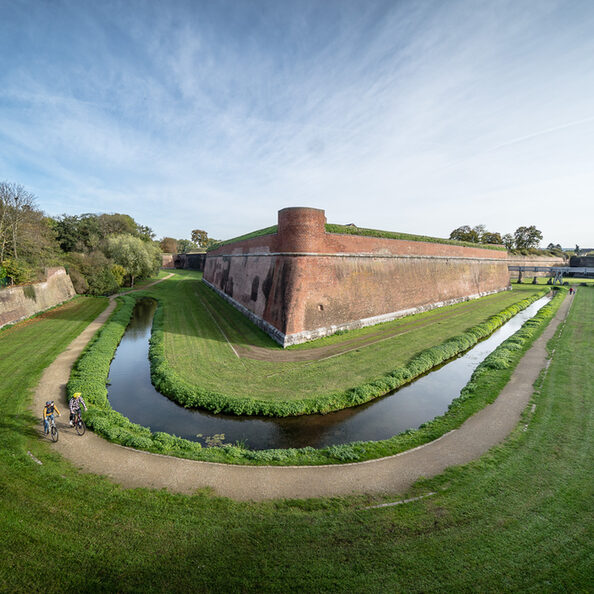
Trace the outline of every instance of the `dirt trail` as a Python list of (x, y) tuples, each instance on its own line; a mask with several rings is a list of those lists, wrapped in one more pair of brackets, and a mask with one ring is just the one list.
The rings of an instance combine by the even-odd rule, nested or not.
[[(571, 300), (566, 299), (547, 328), (522, 359), (509, 382), (496, 401), (470, 418), (459, 428), (424, 446), (382, 459), (350, 464), (306, 467), (238, 466), (188, 460), (140, 451), (110, 443), (89, 431), (80, 438), (68, 424), (67, 412), (56, 421), (60, 431), (60, 440), (50, 446), (67, 458), (82, 471), (104, 475), (124, 487), (166, 488), (170, 491), (189, 494), (201, 488), (211, 487), (217, 494), (239, 500), (258, 500), (282, 498), (302, 498), (345, 495), (357, 493), (395, 494), (405, 492), (418, 478), (435, 476), (450, 466), (464, 464), (475, 459), (506, 438), (516, 425), (533, 392), (533, 384), (546, 362), (546, 343), (553, 335), (558, 325), (566, 316)], [(35, 394), (33, 409), (38, 415), (46, 399), (54, 399), (66, 412), (65, 387), (73, 364), (86, 344), (106, 319), (115, 305), (114, 301), (45, 371)]]

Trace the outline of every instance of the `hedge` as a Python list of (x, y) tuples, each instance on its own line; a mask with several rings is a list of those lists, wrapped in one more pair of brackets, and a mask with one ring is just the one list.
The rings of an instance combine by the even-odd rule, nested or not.
[(499, 313), (492, 316), (485, 321), (446, 341), (421, 352), (410, 360), (407, 364), (369, 382), (343, 391), (290, 401), (272, 401), (245, 396), (231, 396), (201, 388), (191, 384), (174, 371), (165, 356), (163, 334), (163, 308), (160, 303), (155, 314), (149, 352), (152, 383), (159, 392), (174, 401), (188, 408), (201, 408), (217, 414), (221, 413), (237, 415), (285, 417), (319, 413), (323, 414), (359, 405), (386, 394), (398, 388), (446, 361), (469, 349), (482, 339), (488, 336), (519, 312), (538, 299), (540, 295), (534, 295), (508, 307)]
[(250, 450), (238, 444), (228, 444), (218, 447), (203, 448), (199, 443), (161, 432), (153, 433), (147, 428), (136, 424), (112, 409), (107, 399), (106, 385), (110, 363), (131, 316), (135, 300), (130, 296), (119, 298), (118, 307), (77, 361), (67, 388), (69, 397), (76, 391), (82, 392), (90, 406), (84, 417), (89, 427), (102, 436), (116, 443), (145, 450), (199, 460), (252, 465), (315, 465), (362, 461), (392, 455), (433, 440), (458, 427), (473, 414), (494, 401), (511, 376), (514, 368), (527, 350), (544, 329), (557, 310), (566, 294), (566, 289), (559, 289), (553, 299), (519, 330), (496, 349), (479, 365), (458, 398), (454, 399), (445, 414), (426, 423), (416, 430), (408, 430), (385, 440), (378, 441), (356, 442), (317, 449), (310, 447), (295, 449)]

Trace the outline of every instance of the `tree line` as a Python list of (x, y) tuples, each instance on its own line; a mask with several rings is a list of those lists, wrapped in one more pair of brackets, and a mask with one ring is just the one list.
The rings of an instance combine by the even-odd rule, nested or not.
[(192, 251), (203, 250), (219, 242), (220, 241), (209, 237), (206, 231), (198, 229), (191, 230), (191, 240), (183, 239), (177, 239), (170, 237), (164, 237), (160, 242), (160, 246), (163, 253), (187, 253)]
[(135, 281), (156, 274), (161, 264), (160, 247), (151, 228), (138, 224), (131, 216), (124, 214), (101, 214), (63, 215), (56, 217), (46, 216), (37, 206), (36, 197), (19, 184), (0, 181), (0, 286), (33, 282), (43, 279), (45, 268), (51, 266), (65, 266), (77, 292), (96, 295), (111, 294), (124, 285), (133, 286)]
[[(504, 245), (509, 251), (518, 252), (537, 253), (543, 251), (538, 249), (543, 236), (541, 231), (537, 229), (534, 225), (518, 227), (513, 234), (509, 233), (502, 235), (498, 232), (489, 232), (484, 224), (473, 226), (465, 225), (457, 228), (452, 231), (450, 235), (450, 239), (472, 243), (489, 244), (497, 244)], [(560, 244), (549, 243), (545, 250), (555, 255), (564, 255)]]

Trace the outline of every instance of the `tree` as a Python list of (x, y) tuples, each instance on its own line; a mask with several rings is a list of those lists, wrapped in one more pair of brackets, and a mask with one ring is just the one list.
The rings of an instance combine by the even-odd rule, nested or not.
[(508, 233), (504, 235), (503, 234), (502, 241), (503, 245), (505, 246), (507, 250), (511, 250), (514, 248), (515, 242), (514, 237), (512, 234)]
[(496, 232), (489, 232), (485, 231), (481, 238), (481, 243), (486, 244), (502, 244), (503, 242), (502, 236)]
[(177, 253), (178, 248), (177, 245), (178, 243), (176, 239), (169, 237), (164, 237), (160, 242), (160, 248), (163, 253)]
[(191, 231), (191, 240), (199, 246), (204, 248), (208, 246), (208, 235), (206, 231), (197, 229)]
[(469, 225), (464, 225), (452, 231), (450, 235), (450, 239), (454, 240), (474, 243), (478, 243), (480, 239), (479, 234), (476, 227), (472, 229)]
[(576, 244), (575, 249), (575, 256), (579, 256), (580, 255), (580, 251), (581, 251), (579, 246), (580, 245)]
[(21, 185), (7, 182), (0, 182), (0, 261), (9, 255), (18, 260), (19, 254), (20, 230), (24, 221), (35, 209), (36, 198)]
[(130, 278), (130, 286), (133, 287), (136, 278), (148, 276), (152, 273), (158, 271), (160, 258), (159, 250), (152, 243), (144, 242), (140, 238), (127, 234), (113, 236), (108, 238), (108, 253), (118, 265), (123, 266)]
[(177, 253), (186, 253), (198, 249), (198, 245), (190, 240), (184, 239), (178, 239), (177, 242)]
[(519, 227), (514, 233), (514, 244), (516, 249), (531, 248), (537, 248), (541, 239), (542, 241), (542, 233), (534, 225), (527, 227)]

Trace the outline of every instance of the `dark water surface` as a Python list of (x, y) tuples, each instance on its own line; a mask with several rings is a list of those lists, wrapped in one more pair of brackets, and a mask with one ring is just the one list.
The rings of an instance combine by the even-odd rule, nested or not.
[(525, 321), (533, 317), (551, 298), (545, 297), (535, 302), (469, 351), (390, 394), (363, 405), (329, 414), (284, 418), (244, 417), (211, 414), (203, 411), (183, 408), (157, 392), (151, 384), (148, 356), (148, 344), (156, 302), (150, 299), (140, 300), (135, 307), (132, 320), (116, 352), (110, 371), (109, 399), (111, 406), (135, 423), (149, 427), (154, 431), (163, 431), (195, 441), (203, 441), (196, 435), (210, 436), (223, 433), (225, 442), (242, 442), (251, 449), (321, 447), (349, 442), (386, 439), (409, 428), (416, 428), (446, 411), (451, 401), (457, 397), (480, 362), (502, 342), (518, 330)]

